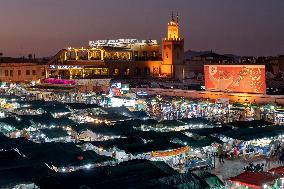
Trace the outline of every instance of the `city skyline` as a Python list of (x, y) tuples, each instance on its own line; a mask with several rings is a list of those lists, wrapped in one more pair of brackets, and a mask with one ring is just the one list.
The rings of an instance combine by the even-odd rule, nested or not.
[(30, 0), (26, 3), (19, 0), (0, 2), (0, 21), (2, 25), (0, 32), (0, 51), (6, 56), (26, 56), (30, 53), (34, 54), (38, 57), (47, 56), (52, 56), (60, 49), (69, 46), (88, 46), (88, 40), (126, 38), (149, 39), (157, 39), (160, 43), (162, 38), (166, 36), (166, 29), (165, 25), (169, 19), (173, 10), (175, 14), (178, 12), (180, 16), (181, 36), (185, 38), (185, 50), (213, 50), (220, 53), (230, 53), (240, 55), (266, 56), (271, 55), (280, 55), (284, 50), (284, 32), (282, 7), (284, 7), (284, 2), (279, 0), (274, 0), (269, 2), (264, 0), (247, 2), (243, 0), (237, 2), (221, 0), (214, 2), (207, 0), (198, 1), (196, 0), (189, 1), (183, 0), (174, 1), (166, 0), (147, 1), (129, 0), (121, 0), (119, 4), (117, 1), (111, 0), (103, 1), (99, 0), (93, 1), (88, 0), (80, 1), (68, 1), (64, 0), (58, 1), (53, 0), (49, 1), (42, 1)]
[(75, 189), (86, 188), (94, 189), (119, 188), (165, 188), (226, 189), (257, 188), (262, 189), (283, 188), (284, 158), (284, 0), (98, 0), (0, 0), (0, 188), (30, 189), (69, 188)]

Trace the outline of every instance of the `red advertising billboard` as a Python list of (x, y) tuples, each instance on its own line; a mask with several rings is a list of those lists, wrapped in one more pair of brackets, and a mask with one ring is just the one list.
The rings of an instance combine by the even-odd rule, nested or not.
[(262, 94), (266, 93), (265, 72), (265, 65), (204, 65), (205, 88), (209, 91), (237, 92), (250, 93), (258, 93)]

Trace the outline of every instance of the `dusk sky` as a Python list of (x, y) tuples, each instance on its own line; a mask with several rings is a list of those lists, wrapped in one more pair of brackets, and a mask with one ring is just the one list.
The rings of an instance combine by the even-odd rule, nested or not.
[(198, 50), (213, 50), (219, 53), (230, 53), (240, 55), (275, 55), (284, 54), (284, 0), (0, 0), (0, 51), (6, 56), (27, 56), (30, 52), (38, 56), (53, 56), (62, 48), (70, 46), (88, 46), (88, 40), (125, 38), (154, 39), (161, 41), (162, 36), (166, 36), (166, 25), (170, 17), (171, 11), (180, 12), (181, 35), (185, 38), (185, 49)]

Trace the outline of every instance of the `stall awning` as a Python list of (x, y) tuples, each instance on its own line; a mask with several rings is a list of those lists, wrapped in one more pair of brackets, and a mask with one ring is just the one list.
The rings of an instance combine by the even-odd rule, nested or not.
[(261, 189), (261, 187), (265, 184), (273, 182), (281, 177), (279, 174), (275, 174), (268, 172), (254, 172), (246, 171), (248, 172), (244, 172), (239, 175), (235, 177), (230, 178), (230, 181), (234, 183), (237, 183), (241, 185), (246, 186), (257, 189)]
[(259, 139), (267, 137), (275, 137), (284, 134), (284, 126), (270, 126), (266, 127), (248, 128), (237, 129), (235, 130), (230, 130), (222, 134), (226, 136), (235, 139), (248, 141), (250, 140)]
[(257, 127), (268, 126), (274, 125), (272, 124), (274, 123), (263, 120), (253, 120), (251, 121), (237, 121), (229, 123), (229, 125), (239, 128)]
[(279, 166), (281, 167), (277, 167), (269, 170), (269, 172), (275, 173), (279, 174), (284, 175), (284, 166)]

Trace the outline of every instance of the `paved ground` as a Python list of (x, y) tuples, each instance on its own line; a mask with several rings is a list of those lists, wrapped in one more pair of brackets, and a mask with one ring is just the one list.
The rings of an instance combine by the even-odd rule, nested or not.
[[(228, 178), (236, 176), (241, 173), (244, 172), (243, 168), (248, 165), (251, 161), (237, 160), (225, 160), (223, 164), (222, 162), (220, 165), (218, 158), (216, 160), (216, 168), (211, 170), (212, 173), (217, 175), (220, 178), (224, 180), (227, 180)], [(272, 161), (274, 162), (271, 162), (270, 166), (265, 166), (265, 169), (264, 170), (266, 171), (273, 168), (281, 166), (277, 161)], [(255, 165), (256, 164), (260, 164), (264, 163), (264, 165), (266, 165), (265, 161), (263, 160), (259, 160), (257, 161), (253, 161)]]

